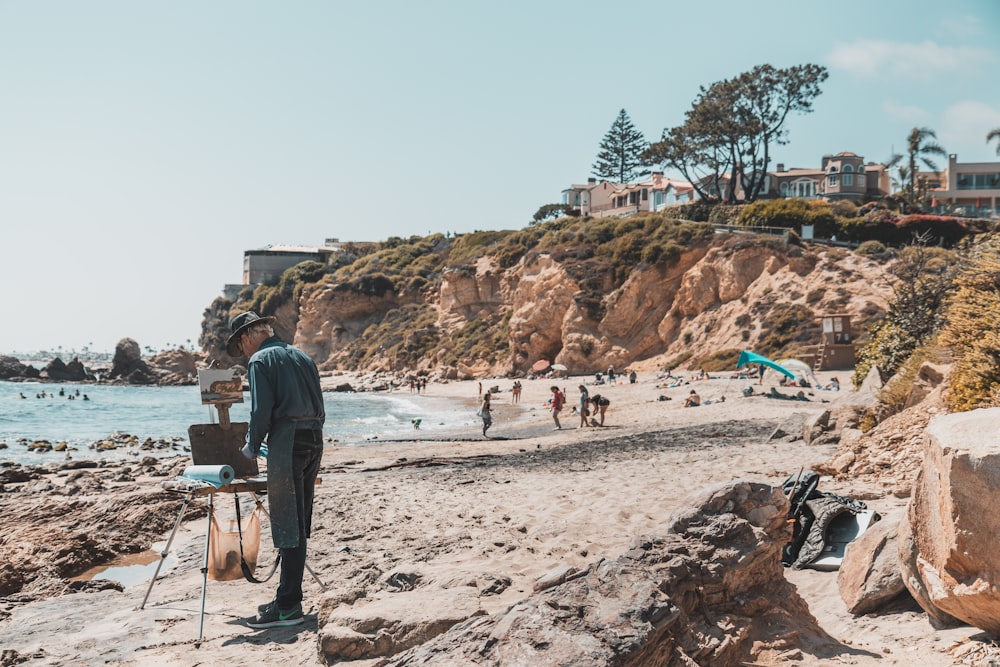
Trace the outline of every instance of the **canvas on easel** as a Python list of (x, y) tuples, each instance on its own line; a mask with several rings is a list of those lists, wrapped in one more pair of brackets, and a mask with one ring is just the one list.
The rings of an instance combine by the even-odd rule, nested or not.
[(243, 402), (243, 382), (242, 377), (236, 369), (223, 370), (215, 369), (199, 369), (198, 378), (202, 404), (215, 405), (229, 405)]
[(229, 407), (234, 403), (243, 402), (242, 378), (236, 370), (203, 369), (198, 371), (198, 376), (202, 403), (216, 406), (219, 414), (219, 424), (198, 424), (189, 426), (188, 433), (193, 465), (230, 465), (233, 469), (237, 479), (247, 479), (259, 475), (258, 461), (245, 458), (240, 451), (244, 444), (249, 425), (245, 422), (232, 423), (229, 419)]

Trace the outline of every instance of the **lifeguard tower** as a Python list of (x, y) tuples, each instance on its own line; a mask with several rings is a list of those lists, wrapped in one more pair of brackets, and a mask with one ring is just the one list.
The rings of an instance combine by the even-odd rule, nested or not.
[(829, 370), (847, 370), (853, 368), (855, 363), (855, 351), (850, 316), (846, 314), (831, 314), (820, 316), (822, 328), (821, 339), (815, 350), (813, 367), (814, 371)]

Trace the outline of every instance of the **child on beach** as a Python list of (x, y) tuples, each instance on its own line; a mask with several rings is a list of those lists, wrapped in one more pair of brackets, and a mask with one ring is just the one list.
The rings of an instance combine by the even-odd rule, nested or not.
[(550, 389), (552, 393), (551, 402), (551, 412), (555, 426), (555, 430), (561, 430), (561, 425), (559, 419), (559, 413), (565, 403), (565, 396), (558, 386), (551, 386)]
[(487, 431), (492, 424), (491, 401), (491, 393), (488, 392), (483, 395), (482, 403), (480, 409), (480, 413), (483, 423), (482, 433), (485, 438), (487, 435)]

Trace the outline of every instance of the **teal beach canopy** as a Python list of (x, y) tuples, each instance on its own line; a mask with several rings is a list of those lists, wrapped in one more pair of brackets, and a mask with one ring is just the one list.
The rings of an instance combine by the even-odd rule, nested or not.
[(795, 375), (785, 368), (773, 361), (763, 356), (745, 350), (741, 351), (738, 359), (737, 368), (740, 368), (748, 364), (762, 364), (780, 372), (790, 378), (794, 379)]

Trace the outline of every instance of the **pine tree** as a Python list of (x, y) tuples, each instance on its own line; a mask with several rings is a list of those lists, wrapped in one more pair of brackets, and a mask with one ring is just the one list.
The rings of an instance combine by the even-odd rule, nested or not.
[(597, 160), (592, 167), (592, 174), (599, 178), (607, 179), (620, 183), (629, 183), (638, 176), (649, 174), (641, 157), (648, 147), (648, 143), (640, 132), (633, 125), (625, 109), (621, 110), (611, 128), (602, 140)]

